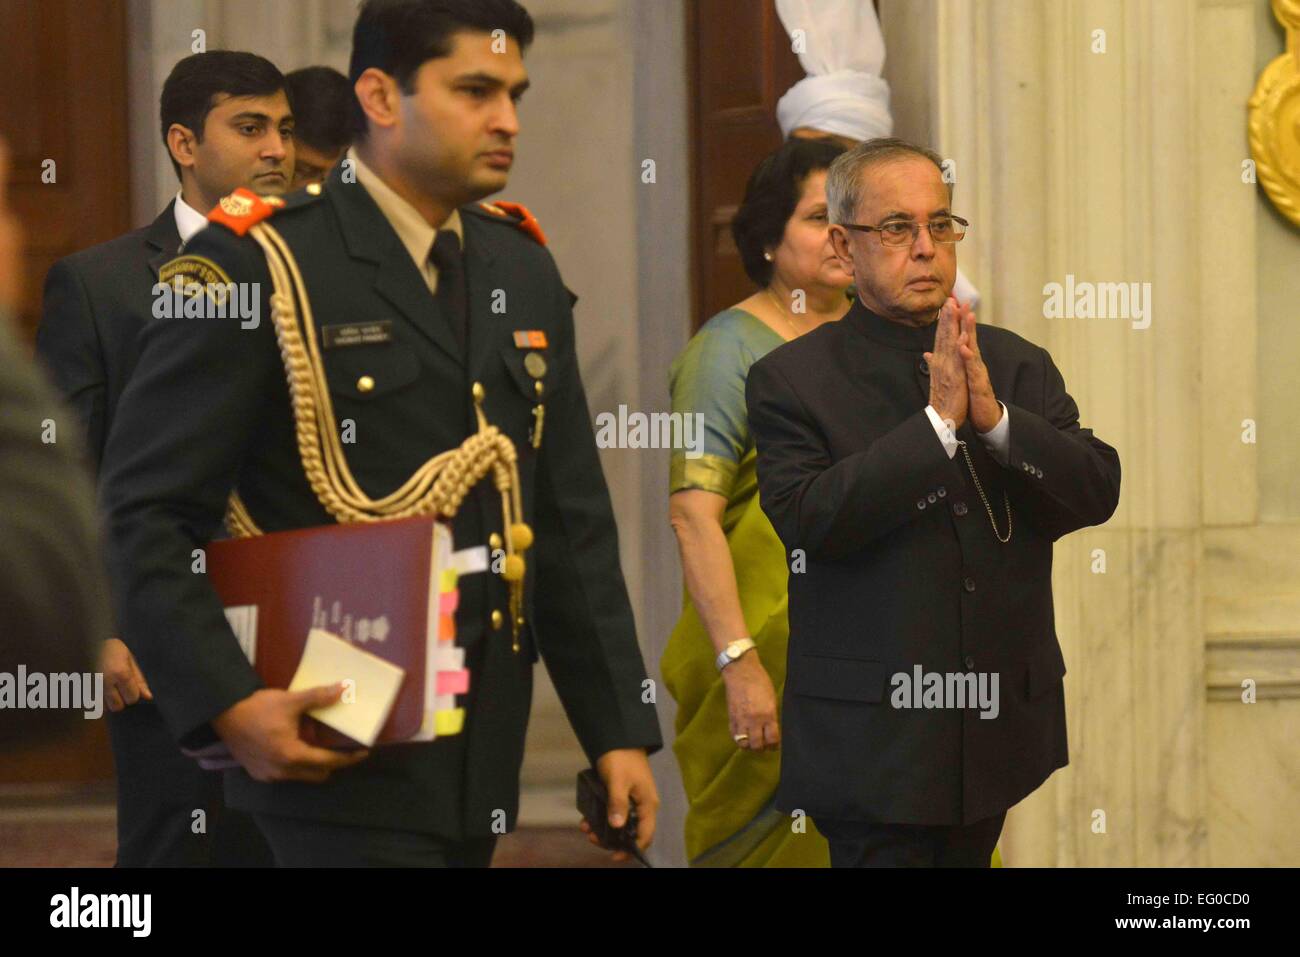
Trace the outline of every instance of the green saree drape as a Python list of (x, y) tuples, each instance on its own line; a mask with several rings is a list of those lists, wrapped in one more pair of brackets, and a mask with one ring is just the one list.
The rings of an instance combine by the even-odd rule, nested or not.
[[(703, 415), (704, 443), (694, 458), (684, 450), (673, 451), (670, 491), (699, 487), (727, 498), (722, 524), (735, 570), (740, 602), (748, 631), (780, 701), (784, 683), (788, 634), (786, 603), (787, 572), (783, 546), (759, 505), (753, 444), (745, 421), (744, 382), (750, 365), (784, 340), (751, 314), (733, 308), (710, 319), (673, 364), (671, 379), (674, 412)], [(675, 751), (689, 803), (685, 839), (691, 866), (829, 866), (828, 847), (811, 822), (780, 813), (772, 806), (781, 760), (777, 751), (752, 752), (738, 748), (730, 736), (725, 686), (714, 664), (715, 652), (688, 592), (684, 594), (682, 613), (660, 662), (665, 683), (677, 704)]]

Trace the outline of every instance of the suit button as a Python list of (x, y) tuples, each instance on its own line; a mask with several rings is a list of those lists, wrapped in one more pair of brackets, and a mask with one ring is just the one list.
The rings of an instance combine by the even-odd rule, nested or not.
[(928, 494), (927, 499), (929, 503), (933, 504), (937, 502), (937, 494), (933, 492)]
[(958, 516), (963, 516), (967, 514), (968, 508), (965, 502), (958, 501), (953, 503), (953, 511)]
[(491, 613), (491, 621), (493, 629), (500, 629), (504, 622), (504, 618), (503, 613), (499, 610), (494, 609)]
[(1043, 472), (1040, 468), (1036, 468), (1035, 473), (1036, 477), (1041, 478), (1043, 477)]
[(920, 499), (922, 500), (918, 500), (917, 505), (918, 510), (924, 510), (926, 506), (926, 503), (924, 499)]
[(367, 393), (373, 390), (375, 385), (374, 379), (368, 375), (364, 375), (358, 379), (356, 386), (359, 392)]
[(964, 663), (967, 670), (973, 670), (975, 666), (974, 660), (972, 656), (968, 656), (964, 659)]
[(946, 495), (946, 488), (943, 486), (939, 486), (937, 490), (937, 494), (939, 498), (944, 498)]
[(976, 587), (974, 580), (970, 577), (966, 577), (963, 582), (964, 589), (968, 592), (974, 592)]
[(921, 359), (918, 364), (918, 370), (922, 375), (927, 376), (931, 373), (930, 372), (928, 364), (925, 359)]
[(1022, 462), (1022, 471), (1029, 471), (1031, 466), (1026, 462)]

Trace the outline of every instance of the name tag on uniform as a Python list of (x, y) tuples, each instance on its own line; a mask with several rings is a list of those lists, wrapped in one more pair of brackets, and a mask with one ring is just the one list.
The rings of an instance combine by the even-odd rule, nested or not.
[(324, 349), (387, 343), (392, 341), (392, 320), (353, 324), (340, 324), (326, 325), (322, 327), (322, 344)]

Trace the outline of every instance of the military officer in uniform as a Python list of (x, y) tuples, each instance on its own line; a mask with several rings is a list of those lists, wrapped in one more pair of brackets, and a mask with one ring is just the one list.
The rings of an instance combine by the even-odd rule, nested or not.
[[(242, 767), (226, 772), (228, 802), (254, 813), (281, 865), (487, 865), (499, 833), (514, 826), (534, 660), (544, 658), (580, 742), (610, 789), (610, 822), (618, 826), (635, 802), (642, 848), (651, 840), (658, 800), (646, 756), (662, 744), (619, 562), (616, 531), (576, 359), (571, 301), (535, 220), (521, 207), (475, 203), (505, 186), (517, 128), (516, 103), (528, 83), (521, 56), (533, 36), (532, 20), (514, 0), (367, 0), (356, 24), (350, 80), (356, 93), (358, 143), (322, 186), (280, 200), (237, 191), (162, 275), (169, 280), (207, 282), (258, 294), (252, 319), (160, 319), (146, 329), (136, 372), (121, 402), (104, 463), (111, 566), (122, 619), (172, 733), (190, 749), (223, 742)], [(453, 519), (456, 544), (526, 554), (521, 603), (510, 598), (518, 577), (489, 573), (462, 577), (456, 629), (472, 673), (463, 734), (351, 754), (310, 747), (297, 736), (302, 712), (337, 699), (338, 688), (294, 693), (261, 687), (228, 626), (218, 597), (204, 575), (192, 572), (193, 554), (216, 533), (232, 491), (250, 518), (264, 532), (326, 524), (336, 519), (308, 480), (271, 306), (274, 278), (263, 224), (280, 236), (299, 269), (335, 421), (352, 426), (345, 461), (364, 493), (376, 501), (399, 487), (432, 456), (466, 442), (480, 414), (515, 444), (525, 529), (504, 527), (501, 500), (489, 480), (474, 486)]]

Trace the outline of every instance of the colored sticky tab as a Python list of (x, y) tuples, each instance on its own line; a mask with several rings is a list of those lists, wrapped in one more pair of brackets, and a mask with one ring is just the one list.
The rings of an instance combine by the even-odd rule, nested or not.
[(442, 671), (437, 674), (437, 695), (452, 694), (467, 694), (469, 683), (469, 672), (466, 668), (456, 671)]
[(454, 640), (456, 632), (454, 617), (452, 615), (444, 614), (439, 616), (439, 629), (438, 631), (439, 641), (449, 641)]
[(445, 593), (453, 591), (457, 589), (458, 581), (458, 572), (454, 569), (445, 569), (441, 572), (440, 577), (439, 592)]
[(441, 645), (434, 650), (433, 667), (435, 672), (458, 670), (465, 667), (465, 649), (451, 645)]
[(438, 711), (435, 716), (436, 734), (440, 736), (459, 734), (463, 728), (465, 711), (462, 707), (446, 710)]
[(479, 546), (468, 548), (454, 552), (451, 557), (451, 564), (458, 574), (468, 574), (486, 571), (488, 567), (488, 552), (485, 546)]
[(443, 615), (452, 615), (456, 610), (459, 603), (459, 589), (449, 591), (445, 591), (440, 594), (439, 601), (439, 612)]

